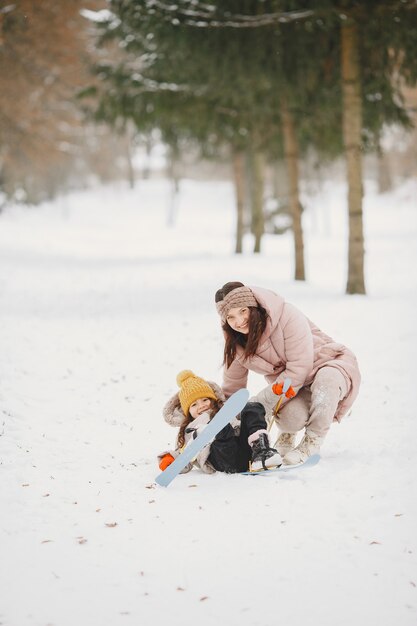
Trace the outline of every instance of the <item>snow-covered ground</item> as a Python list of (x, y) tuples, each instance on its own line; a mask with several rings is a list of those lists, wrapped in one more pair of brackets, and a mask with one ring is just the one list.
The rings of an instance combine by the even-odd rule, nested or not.
[[(365, 202), (367, 296), (346, 296), (346, 207), (344, 187), (328, 183), (316, 196), (304, 195), (307, 283), (293, 282), (291, 237), (265, 237), (263, 254), (252, 256), (250, 235), (246, 238), (244, 255), (233, 256), (234, 203), (232, 187), (226, 183), (183, 182), (175, 228), (167, 227), (170, 187), (166, 181), (141, 182), (135, 191), (114, 187), (79, 193), (35, 209), (11, 208), (0, 217), (0, 625), (5, 626), (122, 626), (130, 624), (265, 626), (272, 624), (414, 626), (417, 620), (416, 457), (417, 446), (415, 358), (416, 352), (417, 181), (409, 182), (391, 193), (379, 197), (368, 184)], [(184, 367), (212, 380), (221, 381), (222, 337), (213, 302), (215, 290), (230, 279), (277, 290), (337, 340), (345, 343), (357, 353), (363, 376), (362, 390), (350, 416), (330, 430), (319, 465), (313, 468), (263, 477), (192, 473), (180, 476), (168, 489), (155, 487), (156, 453), (174, 443), (175, 433), (162, 419), (162, 406), (176, 390), (175, 375)], [(255, 392), (265, 384), (259, 376), (250, 375), (250, 391)]]

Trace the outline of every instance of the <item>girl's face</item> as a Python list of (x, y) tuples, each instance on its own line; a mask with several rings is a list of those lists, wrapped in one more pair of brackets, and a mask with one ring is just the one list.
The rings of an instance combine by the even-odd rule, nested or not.
[(234, 330), (243, 334), (249, 334), (249, 307), (238, 307), (230, 309), (227, 315), (226, 320), (230, 327)]
[(189, 411), (192, 418), (195, 419), (204, 412), (210, 410), (211, 406), (211, 399), (207, 398), (198, 399), (190, 405)]

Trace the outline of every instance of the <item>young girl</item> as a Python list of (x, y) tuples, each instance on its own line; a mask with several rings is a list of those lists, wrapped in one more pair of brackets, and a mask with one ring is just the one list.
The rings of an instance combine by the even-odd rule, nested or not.
[[(276, 450), (270, 447), (265, 416), (265, 408), (254, 397), (254, 401), (248, 402), (238, 418), (221, 430), (210, 444), (203, 449), (192, 462), (185, 467), (182, 473), (190, 471), (194, 465), (206, 473), (218, 471), (232, 473), (247, 471), (250, 465), (251, 472), (281, 466), (282, 459)], [(177, 383), (180, 389), (166, 404), (163, 411), (164, 419), (171, 425), (179, 428), (176, 449), (162, 452), (158, 457), (159, 466), (163, 471), (205, 427), (222, 406), (225, 400), (224, 394), (216, 383), (202, 379), (189, 370), (184, 370), (177, 375)]]

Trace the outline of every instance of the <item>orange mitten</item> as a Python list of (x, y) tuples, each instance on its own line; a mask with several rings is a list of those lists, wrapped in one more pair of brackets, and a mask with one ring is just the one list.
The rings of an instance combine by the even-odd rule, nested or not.
[(163, 471), (175, 460), (173, 456), (169, 453), (167, 453), (161, 458), (159, 464), (159, 468)]
[(276, 383), (272, 385), (272, 390), (274, 394), (278, 395), (282, 395), (283, 387), (283, 382), (279, 382), (281, 383)]
[[(272, 389), (273, 393), (279, 396), (282, 395), (283, 391), (283, 387), (284, 383), (280, 382), (281, 383), (276, 383), (272, 385)], [(290, 399), (291, 398), (295, 397), (296, 393), (293, 388), (294, 387), (290, 386), (285, 393), (286, 398)]]

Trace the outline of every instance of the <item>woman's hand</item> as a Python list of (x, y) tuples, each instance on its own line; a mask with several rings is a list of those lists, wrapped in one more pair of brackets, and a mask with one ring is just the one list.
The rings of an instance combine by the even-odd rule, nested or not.
[(279, 382), (281, 383), (274, 383), (272, 386), (272, 390), (274, 394), (280, 396), (284, 393), (285, 397), (289, 399), (295, 397), (296, 393), (292, 386), (290, 385), (286, 391), (284, 392), (284, 382)]

